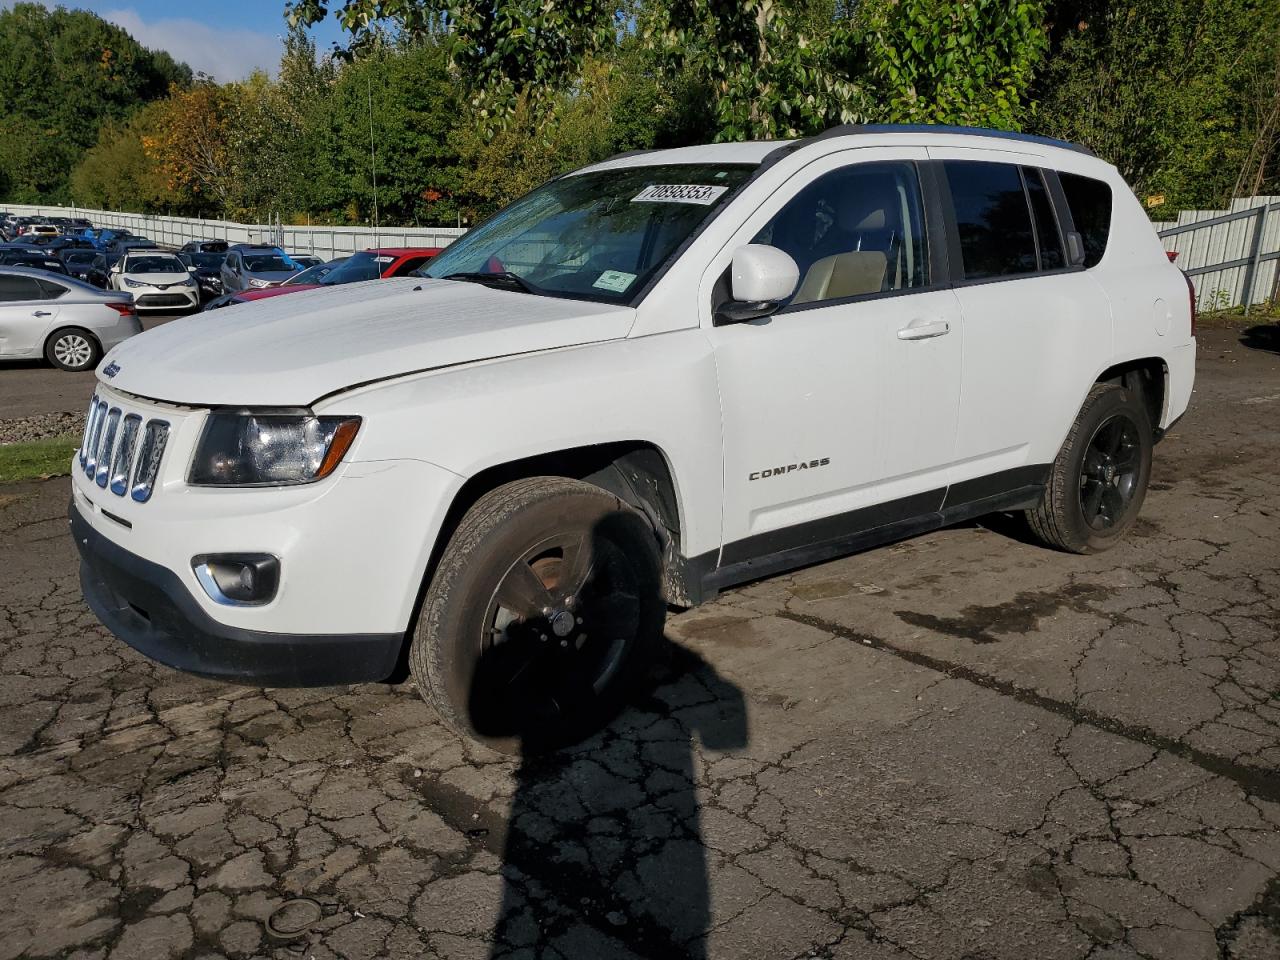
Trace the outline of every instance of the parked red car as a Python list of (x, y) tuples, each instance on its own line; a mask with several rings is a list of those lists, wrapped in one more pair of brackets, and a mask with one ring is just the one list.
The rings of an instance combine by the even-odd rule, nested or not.
[(439, 247), (410, 248), (375, 248), (359, 252), (351, 256), (325, 276), (318, 284), (290, 284), (268, 288), (241, 291), (235, 295), (235, 303), (252, 301), (290, 293), (367, 280), (402, 276), (419, 268), (443, 249)]

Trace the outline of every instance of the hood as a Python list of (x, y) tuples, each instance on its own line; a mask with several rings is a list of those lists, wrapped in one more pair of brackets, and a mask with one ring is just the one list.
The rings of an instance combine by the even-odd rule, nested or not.
[(497, 357), (624, 338), (634, 323), (633, 308), (546, 297), (489, 288), (475, 283), (406, 277), (349, 284), (280, 296), (178, 319), (131, 338), (112, 350), (98, 372), (116, 367), (109, 385), (147, 398), (195, 406), (224, 405), (301, 406), (348, 387), (404, 374)]
[(293, 285), (254, 289), (250, 288), (242, 291), (238, 295), (240, 300), (247, 302), (310, 290), (319, 289), (320, 285), (310, 284)]
[(270, 282), (278, 283), (288, 279), (297, 274), (301, 270), (286, 270), (284, 271), (246, 271), (244, 275), (249, 278)]

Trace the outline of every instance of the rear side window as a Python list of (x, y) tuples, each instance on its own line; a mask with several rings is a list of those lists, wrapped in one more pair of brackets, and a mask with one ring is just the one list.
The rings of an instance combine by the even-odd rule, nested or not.
[(1040, 269), (1045, 270), (1054, 270), (1062, 268), (1066, 263), (1061, 234), (1051, 201), (1041, 171), (1035, 168), (1024, 167), (1022, 171), (1032, 210), (1040, 259)]
[(59, 284), (44, 280), (36, 280), (39, 287), (42, 292), (43, 298), (52, 300), (60, 297), (68, 292), (67, 288)]
[(13, 275), (0, 275), (0, 302), (38, 300), (43, 298), (39, 282), (33, 278)]
[(989, 279), (1036, 272), (1038, 265), (1032, 220), (1019, 169), (1014, 165), (976, 161), (944, 161), (944, 168), (952, 197), (960, 243), (964, 280)]
[(1104, 182), (1089, 177), (1059, 172), (1059, 179), (1067, 200), (1076, 232), (1081, 235), (1085, 252), (1084, 267), (1089, 268), (1100, 262), (1106, 250), (1111, 222), (1112, 210), (1112, 194), (1110, 186)]

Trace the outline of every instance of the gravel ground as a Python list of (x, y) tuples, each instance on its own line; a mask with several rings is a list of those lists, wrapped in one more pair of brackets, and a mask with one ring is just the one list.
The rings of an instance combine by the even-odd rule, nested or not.
[(83, 434), (86, 416), (82, 413), (61, 412), (13, 418), (0, 418), (0, 446), (41, 440), (69, 434), (74, 435)]

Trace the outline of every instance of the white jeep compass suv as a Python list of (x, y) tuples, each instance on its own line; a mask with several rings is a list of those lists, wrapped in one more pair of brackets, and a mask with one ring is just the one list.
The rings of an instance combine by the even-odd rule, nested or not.
[(406, 661), (422, 693), (457, 730), (500, 747), (579, 734), (608, 714), (661, 634), (666, 604), (694, 605), (735, 584), (996, 511), (1023, 510), (1046, 544), (1083, 554), (1109, 548), (1135, 520), (1148, 485), (1153, 445), (1188, 406), (1196, 347), (1186, 279), (1168, 259), (1141, 207), (1114, 168), (1070, 143), (981, 130), (932, 127), (846, 127), (798, 142), (725, 144), (622, 155), (551, 181), (469, 232), (414, 276), (302, 293), (224, 310), (215, 326), (200, 317), (173, 322), (119, 345), (105, 358), (76, 470), (70, 514), (87, 602), (112, 632), (153, 659), (197, 674), (271, 686), (383, 680)]

